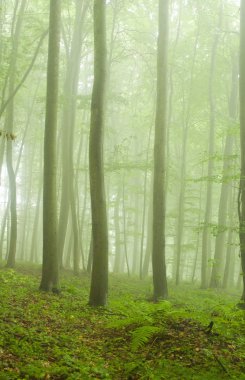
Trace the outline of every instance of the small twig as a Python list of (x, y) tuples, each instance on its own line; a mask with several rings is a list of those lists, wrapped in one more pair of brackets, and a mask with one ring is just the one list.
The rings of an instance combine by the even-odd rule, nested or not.
[(146, 359), (150, 358), (149, 357), (150, 352), (154, 344), (159, 337), (160, 336), (156, 336), (150, 345), (150, 346), (145, 356)]
[(230, 374), (226, 367), (224, 365), (219, 358), (214, 352), (213, 355), (215, 359), (224, 371), (226, 373), (230, 376)]
[(205, 331), (208, 335), (209, 334), (213, 331), (212, 330), (214, 323), (212, 320), (206, 328), (205, 327)]

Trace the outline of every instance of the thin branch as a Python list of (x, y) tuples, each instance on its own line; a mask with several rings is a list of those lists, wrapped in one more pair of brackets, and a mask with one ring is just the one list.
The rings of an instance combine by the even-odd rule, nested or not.
[(213, 355), (215, 359), (223, 370), (223, 371), (229, 375), (230, 375), (228, 370), (227, 369), (216, 354), (214, 352)]
[(10, 102), (15, 96), (18, 91), (23, 84), (27, 78), (32, 69), (37, 57), (42, 44), (45, 38), (48, 33), (48, 28), (42, 35), (37, 46), (35, 53), (29, 66), (21, 80), (13, 92), (5, 102), (2, 106), (0, 110), (0, 119), (3, 114), (6, 108)]

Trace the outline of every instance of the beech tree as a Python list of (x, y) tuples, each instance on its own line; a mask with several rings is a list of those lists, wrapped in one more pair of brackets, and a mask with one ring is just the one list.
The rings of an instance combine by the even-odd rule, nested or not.
[(242, 300), (245, 304), (245, 0), (241, 0), (240, 13), (240, 80), (239, 84), (240, 92), (240, 138), (241, 160), (241, 170), (240, 183), (239, 206), (239, 218), (240, 226), (239, 233), (240, 241), (241, 261), (242, 269), (243, 289)]
[(75, 5), (75, 17), (73, 33), (69, 55), (67, 60), (66, 75), (64, 86), (64, 100), (62, 124), (62, 146), (61, 153), (62, 175), (61, 200), (58, 228), (58, 249), (59, 259), (62, 264), (63, 252), (67, 229), (69, 210), (71, 215), (73, 230), (74, 249), (73, 250), (73, 262), (74, 272), (78, 274), (79, 268), (80, 248), (79, 244), (77, 219), (75, 203), (74, 184), (74, 132), (76, 117), (76, 102), (78, 90), (78, 84), (80, 67), (84, 20), (88, 6), (88, 1), (76, 0)]
[(42, 277), (40, 286), (40, 290), (48, 291), (59, 292), (59, 269), (57, 245), (57, 211), (56, 170), (56, 141), (57, 119), (58, 97), (59, 52), (60, 36), (61, 0), (50, 0), (49, 38), (48, 52), (47, 75), (46, 113), (45, 122), (44, 150), (43, 201), (43, 256)]
[[(219, 204), (218, 217), (218, 222), (217, 235), (215, 240), (215, 244), (214, 261), (211, 274), (210, 287), (221, 287), (222, 281), (222, 274), (224, 270), (225, 262), (224, 258), (225, 246), (225, 237), (227, 217), (227, 213), (229, 197), (231, 197), (231, 193), (232, 187), (230, 182), (225, 178), (228, 176), (231, 169), (230, 161), (233, 148), (234, 140), (234, 136), (231, 136), (227, 129), (224, 148), (223, 161), (223, 174), (220, 198)], [(228, 108), (230, 122), (233, 123), (236, 121), (237, 113), (238, 91), (238, 73), (237, 54), (233, 59), (231, 88), (230, 92)], [(229, 235), (231, 240), (230, 232), (229, 230)]]
[(159, 0), (159, 12), (158, 19), (159, 31), (158, 42), (157, 65), (157, 100), (156, 107), (154, 151), (154, 171), (153, 194), (153, 235), (152, 258), (153, 279), (154, 291), (154, 299), (165, 298), (168, 296), (168, 292), (165, 259), (165, 169), (165, 156), (167, 117), (167, 61), (168, 39), (168, 23), (169, 1)]
[(105, 107), (106, 85), (106, 0), (94, 0), (93, 14), (94, 18), (94, 81), (92, 94), (91, 111), (90, 137), (89, 142), (89, 169), (90, 183), (91, 205), (92, 227), (93, 251), (92, 273), (89, 303), (92, 306), (105, 306), (107, 302), (108, 284), (108, 242), (107, 219), (104, 180), (103, 155), (103, 140)]
[[(6, 149), (6, 155), (7, 169), (9, 178), (10, 200), (11, 227), (10, 234), (10, 240), (7, 263), (6, 266), (9, 267), (14, 267), (15, 265), (16, 250), (17, 238), (17, 220), (16, 197), (16, 179), (13, 164), (12, 139), (7, 138)], [(17, 66), (17, 57), (19, 46), (20, 37), (24, 11), (26, 6), (26, 1), (24, 0), (21, 4), (16, 24), (15, 29), (12, 36), (12, 50), (9, 71), (9, 96), (11, 96), (14, 91)], [(6, 111), (5, 128), (8, 134), (11, 135), (13, 134), (14, 124), (14, 98), (12, 98), (6, 107)], [(17, 11), (18, 6), (17, 1), (15, 5)]]
[(216, 57), (220, 34), (219, 33), (222, 23), (222, 17), (223, 5), (221, 0), (219, 6), (220, 11), (219, 12), (217, 27), (215, 31), (211, 52), (211, 56), (209, 78), (208, 96), (209, 104), (209, 129), (208, 152), (209, 157), (208, 161), (207, 174), (208, 180), (207, 185), (206, 198), (205, 213), (203, 226), (202, 241), (202, 255), (201, 278), (201, 288), (205, 289), (208, 285), (208, 261), (210, 256), (209, 247), (210, 249), (209, 240), (209, 226), (211, 222), (212, 213), (213, 191), (213, 185), (212, 178), (214, 170), (214, 160), (213, 158), (215, 150), (215, 138), (216, 116), (216, 100), (214, 94), (214, 82), (216, 63)]

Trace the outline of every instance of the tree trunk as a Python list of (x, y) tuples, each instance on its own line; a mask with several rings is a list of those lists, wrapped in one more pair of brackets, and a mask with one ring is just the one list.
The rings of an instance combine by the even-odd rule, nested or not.
[(159, 0), (159, 28), (158, 45), (157, 68), (157, 99), (156, 112), (155, 129), (154, 152), (154, 172), (153, 195), (153, 236), (152, 265), (153, 273), (154, 299), (157, 300), (160, 298), (167, 298), (168, 293), (165, 258), (165, 174), (165, 159), (167, 112), (167, 77), (168, 27), (169, 0), (164, 1)]
[(233, 226), (235, 222), (234, 213), (235, 196), (233, 195), (236, 195), (234, 191), (230, 196), (229, 207), (229, 213), (228, 217), (229, 221), (229, 226), (227, 244), (226, 250), (225, 265), (222, 282), (222, 288), (227, 289), (225, 288), (231, 287), (232, 281), (231, 280), (232, 276), (234, 279), (234, 263), (235, 245), (233, 241), (234, 237), (234, 230)]
[(212, 200), (213, 186), (212, 182), (213, 168), (213, 159), (215, 144), (214, 145), (215, 137), (215, 100), (213, 88), (214, 84), (214, 80), (216, 59), (217, 50), (219, 39), (219, 31), (221, 27), (222, 19), (222, 0), (220, 2), (220, 10), (218, 19), (218, 23), (214, 38), (211, 55), (210, 71), (209, 80), (209, 118), (209, 141), (208, 153), (209, 157), (207, 178), (208, 177), (206, 198), (206, 202), (204, 222), (202, 238), (202, 253), (201, 276), (201, 288), (203, 289), (207, 288), (208, 284), (208, 268), (209, 246), (209, 224), (211, 223), (212, 209)]
[(241, 0), (240, 13), (240, 78), (239, 84), (240, 86), (240, 138), (241, 160), (241, 167), (240, 188), (238, 210), (239, 208), (239, 234), (240, 240), (241, 262), (242, 269), (243, 287), (242, 301), (245, 303), (245, 105), (245, 42), (245, 0)]
[(44, 173), (43, 196), (43, 256), (42, 277), (40, 286), (40, 290), (48, 291), (52, 289), (53, 292), (59, 292), (59, 269), (57, 245), (57, 210), (56, 171), (56, 145), (57, 123), (58, 97), (59, 54), (60, 36), (61, 0), (51, 0), (50, 5), (49, 34), (48, 61), (47, 70), (47, 85), (46, 108), (45, 126), (44, 147)]
[[(12, 146), (12, 139), (7, 139), (6, 155), (7, 169), (9, 180), (9, 185), (11, 224), (9, 249), (8, 254), (7, 262), (6, 266), (12, 269), (15, 265), (16, 250), (17, 238), (17, 220), (16, 197), (16, 184), (15, 175), (13, 167)], [(23, 17), (26, 5), (26, 0), (23, 0), (21, 4), (13, 37), (13, 42), (9, 74), (9, 96), (13, 93), (15, 86), (15, 78), (17, 61), (17, 57)], [(9, 135), (13, 134), (14, 122), (14, 99), (12, 98), (8, 104), (6, 111), (6, 127), (5, 129)]]
[[(134, 213), (134, 226), (133, 245), (133, 249), (132, 268), (132, 274), (136, 274), (137, 270), (139, 266), (139, 220), (139, 195), (136, 191), (135, 194)], [(137, 187), (137, 182), (136, 185)]]
[(108, 286), (108, 240), (107, 219), (104, 180), (103, 157), (103, 139), (106, 87), (106, 4), (105, 0), (94, 0), (94, 7), (93, 11), (94, 19), (94, 81), (92, 94), (90, 135), (89, 146), (89, 165), (90, 185), (91, 201), (92, 223), (93, 249), (93, 255), (92, 274), (89, 301), (90, 306), (105, 306), (107, 302)]
[[(150, 150), (151, 141), (152, 129), (153, 122), (152, 121), (148, 136), (147, 144), (146, 159), (146, 166), (144, 174), (143, 195), (143, 208), (142, 219), (141, 234), (140, 245), (139, 276), (141, 280), (144, 276), (143, 271), (144, 263), (143, 261), (144, 253), (145, 229), (146, 210), (147, 208), (147, 183), (148, 169)], [(151, 185), (150, 192), (152, 192), (152, 175), (151, 178)], [(148, 251), (147, 253), (150, 260), (151, 249), (150, 247), (150, 254)], [(149, 260), (148, 259), (147, 274), (148, 272), (149, 264)], [(151, 237), (151, 242), (152, 240), (152, 233), (150, 233)], [(149, 241), (148, 236), (147, 234), (147, 242)], [(148, 220), (148, 227), (149, 225), (149, 218)], [(151, 199), (150, 203), (151, 201), (152, 203), (152, 197)], [(151, 219), (151, 224), (152, 222), (152, 217)], [(148, 206), (151, 208), (153, 207)], [(152, 224), (151, 227), (152, 229)], [(149, 227), (148, 230), (149, 232)], [(146, 256), (146, 251), (145, 254)]]
[(0, 258), (2, 261), (3, 257), (3, 252), (4, 240), (5, 232), (7, 224), (8, 219), (9, 207), (10, 202), (8, 200), (4, 214), (2, 218), (1, 230), (0, 241)]
[(71, 209), (74, 237), (74, 257), (74, 269), (77, 273), (78, 267), (79, 247), (78, 234), (77, 217), (76, 208), (74, 204), (75, 198), (74, 188), (73, 155), (73, 139), (76, 115), (76, 105), (78, 82), (79, 77), (82, 42), (83, 33), (82, 32), (84, 19), (88, 5), (88, 1), (76, 0), (76, 12), (75, 21), (70, 54), (67, 63), (67, 69), (64, 90), (64, 102), (62, 128), (62, 154), (61, 158), (62, 166), (62, 176), (61, 199), (60, 212), (58, 228), (58, 249), (60, 264), (62, 265), (63, 252), (66, 234), (69, 209)]
[[(180, 282), (181, 272), (182, 246), (182, 242), (184, 233), (185, 213), (185, 204), (186, 182), (186, 175), (188, 147), (188, 136), (189, 132), (190, 120), (191, 102), (193, 94), (193, 84), (194, 70), (196, 59), (198, 45), (200, 24), (198, 19), (197, 30), (194, 44), (193, 57), (191, 65), (190, 74), (191, 74), (190, 79), (187, 108), (185, 118), (183, 125), (182, 149), (181, 156), (180, 185), (180, 189), (178, 203), (178, 212), (176, 234), (176, 276), (175, 280), (177, 286)], [(185, 109), (184, 98), (183, 100), (183, 107), (185, 111)]]
[[(229, 173), (231, 169), (230, 161), (233, 148), (233, 142), (234, 138), (230, 135), (228, 129), (226, 138), (223, 159), (223, 173), (221, 191), (219, 206), (218, 221), (218, 228), (217, 235), (215, 241), (215, 248), (214, 261), (211, 276), (210, 287), (221, 287), (222, 281), (223, 268), (224, 258), (224, 251), (225, 237), (227, 216), (228, 198), (231, 191), (231, 183), (227, 181), (226, 177)], [(231, 122), (234, 123), (236, 119), (237, 111), (238, 78), (237, 65), (236, 58), (233, 64), (232, 75), (232, 82), (230, 98), (229, 103), (229, 117)]]
[(120, 208), (121, 192), (121, 188), (119, 183), (118, 186), (115, 202), (114, 211), (114, 220), (115, 240), (115, 256), (113, 272), (115, 273), (119, 273), (121, 269), (121, 260), (122, 256), (121, 249), (121, 241), (120, 222)]
[(123, 238), (124, 248), (125, 259), (127, 271), (128, 276), (130, 276), (130, 272), (128, 254), (127, 235), (127, 231), (126, 215), (125, 196), (125, 172), (123, 176), (122, 195), (122, 202), (123, 220), (123, 232), (124, 240)]
[(148, 212), (147, 229), (147, 236), (145, 253), (143, 265), (142, 270), (142, 278), (145, 278), (148, 274), (150, 262), (152, 247), (152, 228), (153, 220), (152, 197), (151, 195), (151, 200), (149, 206)]
[(35, 214), (33, 227), (31, 243), (31, 246), (29, 259), (31, 263), (32, 263), (36, 262), (37, 254), (37, 246), (38, 228), (40, 216), (40, 211), (42, 191), (42, 184), (39, 184), (39, 188), (37, 197)]

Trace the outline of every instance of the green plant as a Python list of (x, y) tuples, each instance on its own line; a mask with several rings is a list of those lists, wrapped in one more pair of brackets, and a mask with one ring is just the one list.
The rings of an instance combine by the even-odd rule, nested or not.
[(132, 334), (131, 349), (135, 352), (141, 348), (147, 343), (155, 336), (163, 331), (160, 327), (149, 325), (145, 325), (147, 326), (142, 326), (135, 329)]

